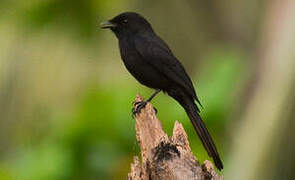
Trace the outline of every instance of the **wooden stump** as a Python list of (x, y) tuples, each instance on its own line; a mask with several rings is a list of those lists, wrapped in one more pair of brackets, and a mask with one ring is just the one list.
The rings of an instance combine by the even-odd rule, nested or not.
[[(206, 160), (202, 166), (200, 164), (191, 152), (187, 135), (183, 127), (179, 122), (175, 121), (172, 137), (169, 138), (163, 130), (160, 122), (157, 118), (151, 103), (148, 103), (144, 109), (136, 116), (136, 136), (141, 148), (141, 163), (138, 157), (134, 157), (134, 161), (131, 165), (131, 171), (128, 175), (127, 179), (130, 180), (203, 180), (208, 179), (217, 180), (221, 180), (224, 178), (216, 173), (211, 162)], [(137, 95), (135, 103), (136, 102), (144, 101), (141, 96)]]

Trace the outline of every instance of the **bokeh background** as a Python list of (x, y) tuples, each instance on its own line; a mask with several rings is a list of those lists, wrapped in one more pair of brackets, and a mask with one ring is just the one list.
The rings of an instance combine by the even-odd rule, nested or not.
[[(294, 179), (295, 159), (295, 124), (294, 120), (295, 104), (294, 90), (295, 86), (295, 0), (289, 0), (211, 0), (171, 0), (167, 1), (121, 0), (0, 0), (0, 7), (0, 180), (40, 180), (125, 179), (134, 155), (139, 155), (139, 148), (135, 138), (135, 120), (131, 118), (131, 107), (137, 92), (147, 98), (153, 92), (135, 81), (127, 71), (120, 59), (117, 40), (110, 31), (99, 29), (99, 22), (106, 20), (124, 11), (135, 11), (145, 16), (152, 24), (155, 30), (170, 46), (174, 53), (181, 61), (192, 78), (198, 95), (204, 107), (200, 112), (214, 138), (226, 168), (220, 173), (227, 179)], [(158, 110), (158, 115), (166, 132), (171, 134), (175, 119), (180, 121), (188, 133), (192, 150), (201, 162), (209, 158), (196, 135), (183, 109), (174, 100), (160, 93), (152, 102)]]

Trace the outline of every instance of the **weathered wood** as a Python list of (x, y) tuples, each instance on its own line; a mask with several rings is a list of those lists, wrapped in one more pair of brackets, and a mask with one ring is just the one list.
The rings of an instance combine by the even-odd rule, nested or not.
[[(183, 127), (179, 122), (175, 121), (172, 137), (169, 138), (163, 130), (160, 122), (157, 118), (151, 103), (148, 103), (144, 109), (136, 116), (136, 136), (141, 148), (141, 163), (138, 157), (134, 157), (134, 161), (131, 165), (131, 171), (126, 179), (131, 180), (203, 180), (205, 179), (220, 180), (224, 178), (218, 175), (214, 170), (212, 163), (206, 160), (202, 166), (200, 164), (191, 152), (187, 135)], [(136, 102), (144, 101), (141, 96), (137, 95), (135, 103)]]

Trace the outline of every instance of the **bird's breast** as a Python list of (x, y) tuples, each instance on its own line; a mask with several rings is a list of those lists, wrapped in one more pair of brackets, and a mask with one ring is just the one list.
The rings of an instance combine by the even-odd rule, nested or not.
[(126, 39), (124, 40), (119, 41), (120, 50), (120, 54), (125, 66), (126, 66), (127, 69), (132, 72), (137, 70), (138, 69), (145, 64), (142, 63), (145, 63), (141, 60), (140, 56), (136, 50), (136, 49), (133, 42)]

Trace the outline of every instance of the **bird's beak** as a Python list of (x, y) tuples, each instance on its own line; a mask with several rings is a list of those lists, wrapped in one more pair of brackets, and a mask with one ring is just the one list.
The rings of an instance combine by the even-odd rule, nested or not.
[(116, 27), (116, 24), (113, 23), (109, 21), (105, 21), (105, 22), (100, 23), (100, 27), (104, 29), (107, 28), (111, 28)]

